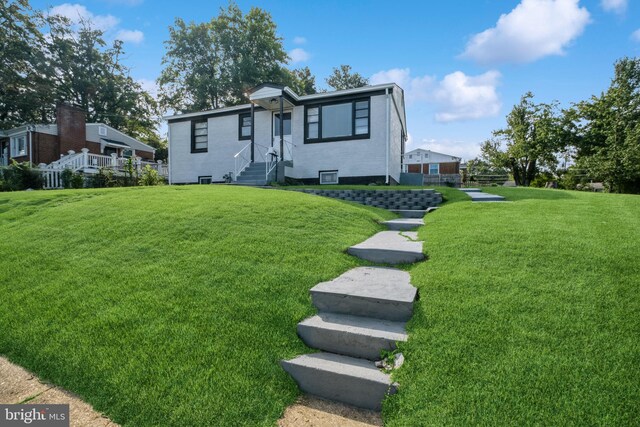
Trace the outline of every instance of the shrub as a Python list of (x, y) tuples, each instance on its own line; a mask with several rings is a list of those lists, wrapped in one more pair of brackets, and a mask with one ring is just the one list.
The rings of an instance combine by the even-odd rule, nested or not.
[(139, 179), (139, 185), (144, 186), (155, 186), (159, 185), (164, 184), (164, 178), (160, 176), (157, 170), (153, 169), (150, 165), (146, 165), (143, 169)]
[(44, 182), (43, 178), (39, 170), (33, 168), (29, 162), (18, 163), (13, 160), (10, 166), (0, 169), (0, 191), (17, 191), (29, 189), (42, 189)]
[(84, 188), (84, 178), (83, 174), (79, 172), (75, 172), (69, 169), (66, 169), (61, 172), (61, 179), (63, 188), (68, 189), (72, 188), (75, 189)]

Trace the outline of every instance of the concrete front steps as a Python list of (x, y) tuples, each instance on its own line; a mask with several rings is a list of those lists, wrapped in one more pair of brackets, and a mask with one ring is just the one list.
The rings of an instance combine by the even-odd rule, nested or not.
[(236, 179), (235, 183), (239, 185), (258, 186), (264, 186), (275, 179), (275, 170), (271, 172), (268, 181), (266, 175), (266, 164), (263, 162), (255, 162), (250, 164), (245, 170), (240, 173)]
[(422, 249), (422, 242), (416, 241), (418, 233), (412, 232), (386, 231), (382, 231), (361, 243), (350, 247), (347, 251), (350, 254), (365, 260), (376, 263), (391, 264), (406, 264), (421, 261), (425, 259)]
[(320, 283), (311, 289), (312, 301), (320, 313), (298, 323), (298, 334), (306, 344), (323, 352), (305, 355), (281, 362), (282, 366), (294, 379), (302, 390), (310, 394), (360, 407), (379, 411), (386, 394), (395, 393), (397, 387), (388, 374), (377, 368), (374, 361), (380, 359), (381, 350), (394, 351), (397, 342), (406, 341), (405, 322), (410, 319), (413, 311), (413, 304), (417, 297), (417, 289), (410, 284), (409, 273), (397, 269), (378, 267), (359, 267), (348, 271), (332, 281)]

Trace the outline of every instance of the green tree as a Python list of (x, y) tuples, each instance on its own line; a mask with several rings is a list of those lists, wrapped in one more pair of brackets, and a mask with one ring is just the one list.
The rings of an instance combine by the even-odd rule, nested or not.
[(111, 126), (132, 136), (145, 140), (154, 138), (158, 112), (157, 104), (151, 95), (140, 86), (130, 75), (130, 70), (122, 64), (121, 59), (125, 54), (122, 41), (117, 40), (109, 47), (103, 39), (103, 32), (92, 28), (90, 23), (84, 21), (77, 32), (71, 31), (69, 25), (51, 26), (49, 49), (51, 66), (55, 69), (54, 88), (56, 99), (78, 105), (87, 112), (87, 122), (100, 122)]
[(287, 85), (296, 93), (300, 95), (306, 95), (318, 93), (315, 84), (315, 78), (310, 71), (309, 67), (303, 67), (305, 68), (295, 69), (290, 71), (290, 80)]
[(282, 44), (282, 40), (276, 33), (276, 26), (269, 13), (254, 7), (245, 16), (236, 4), (232, 2), (209, 22), (200, 24), (191, 23), (187, 24), (181, 19), (176, 19), (174, 26), (169, 27), (170, 37), (165, 43), (167, 50), (163, 60), (164, 67), (158, 80), (160, 87), (160, 100), (163, 108), (183, 112), (196, 111), (240, 104), (246, 101), (245, 92), (260, 83), (269, 82), (286, 84), (292, 75), (282, 66), (287, 62), (288, 58)]
[(356, 88), (366, 86), (369, 84), (369, 80), (356, 72), (351, 72), (351, 66), (344, 64), (334, 68), (332, 74), (327, 78), (325, 80), (327, 84), (336, 90), (340, 90)]
[(602, 180), (610, 191), (624, 193), (640, 193), (640, 58), (623, 58), (615, 63), (614, 77), (607, 91), (577, 105), (574, 124), (576, 137), (574, 143), (577, 149), (577, 165), (595, 179)]
[(17, 0), (0, 3), (0, 128), (9, 128), (30, 122), (50, 122), (51, 116), (46, 107), (53, 103), (53, 96), (50, 89), (51, 70), (46, 65), (46, 50), (42, 48), (46, 45), (46, 41), (40, 29), (49, 22), (55, 23), (56, 17), (45, 17), (40, 13), (33, 11), (27, 0)]
[(497, 167), (505, 167), (510, 170), (517, 185), (522, 186), (529, 186), (541, 169), (554, 170), (558, 166), (557, 153), (564, 147), (562, 128), (557, 103), (547, 104), (535, 104), (532, 100), (534, 95), (528, 91), (521, 99), (520, 103), (514, 106), (506, 119), (508, 127), (493, 132), (493, 137), (489, 140), (484, 142), (481, 147), (482, 159)]

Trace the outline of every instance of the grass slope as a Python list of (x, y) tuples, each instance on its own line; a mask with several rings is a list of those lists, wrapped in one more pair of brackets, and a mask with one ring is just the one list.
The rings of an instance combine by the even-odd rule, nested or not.
[(420, 289), (421, 299), (409, 324), (410, 340), (401, 346), (407, 360), (395, 378), (401, 385), (399, 393), (386, 401), (384, 412), (386, 424), (392, 426), (443, 425), (636, 425), (640, 417), (640, 261), (640, 196), (631, 196), (513, 188), (491, 188), (486, 191), (506, 196), (513, 203), (449, 203), (428, 217), (419, 235), (425, 239), (429, 261), (411, 267), (412, 283)]
[(308, 289), (320, 281), (329, 280), (359, 263), (343, 251), (382, 229), (375, 221), (391, 217), (387, 212), (293, 192), (219, 186), (174, 187), (17, 193), (0, 195), (0, 353), (49, 381), (73, 391), (117, 422), (127, 425), (273, 425), (288, 404), (294, 401), (298, 393), (296, 385), (280, 367), (278, 361), (308, 351), (296, 335), (296, 323), (312, 312)]

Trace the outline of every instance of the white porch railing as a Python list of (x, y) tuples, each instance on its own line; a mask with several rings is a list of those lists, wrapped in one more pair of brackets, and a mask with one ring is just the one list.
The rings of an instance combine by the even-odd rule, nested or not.
[(252, 143), (249, 143), (243, 147), (239, 152), (234, 155), (234, 173), (233, 180), (235, 181), (240, 174), (248, 167), (251, 162), (251, 149)]
[[(68, 155), (48, 165), (44, 164), (40, 164), (39, 166), (45, 182), (44, 187), (46, 189), (63, 188), (61, 174), (65, 169), (69, 169), (73, 171), (82, 171), (86, 173), (96, 173), (99, 169), (106, 168), (110, 168), (118, 172), (124, 171), (129, 162), (129, 158), (118, 158), (115, 153), (109, 156), (89, 153), (87, 148), (83, 148), (81, 153), (77, 153), (70, 151)], [(155, 162), (143, 161), (138, 158), (132, 158), (132, 167), (139, 172), (147, 165), (158, 172), (163, 177), (168, 177), (168, 165), (160, 161)]]

